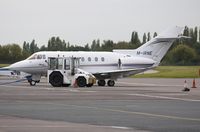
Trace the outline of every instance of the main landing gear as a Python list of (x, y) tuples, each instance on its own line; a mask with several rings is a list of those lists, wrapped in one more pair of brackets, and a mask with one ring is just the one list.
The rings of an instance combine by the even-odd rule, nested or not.
[[(106, 85), (106, 81), (104, 80), (98, 80), (98, 86), (105, 86)], [(108, 86), (113, 87), (115, 85), (115, 81), (113, 80), (108, 80), (107, 83)]]
[(113, 87), (115, 85), (115, 81), (113, 80), (108, 80), (107, 85), (111, 87)]

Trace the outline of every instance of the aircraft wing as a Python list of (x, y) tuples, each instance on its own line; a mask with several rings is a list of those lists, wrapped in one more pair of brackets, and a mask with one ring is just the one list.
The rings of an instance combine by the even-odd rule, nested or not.
[(147, 70), (153, 69), (155, 67), (151, 67), (147, 68), (143, 68), (127, 69), (122, 69), (109, 71), (101, 72), (93, 73), (94, 76), (98, 79), (109, 79), (107, 78), (115, 79), (125, 77), (127, 77), (131, 75), (137, 74), (143, 72)]

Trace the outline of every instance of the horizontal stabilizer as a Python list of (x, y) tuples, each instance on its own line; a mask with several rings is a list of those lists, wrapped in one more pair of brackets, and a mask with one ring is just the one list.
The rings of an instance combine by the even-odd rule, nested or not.
[(157, 36), (156, 38), (179, 38), (180, 35), (181, 37), (184, 29), (185, 28), (176, 26), (174, 27), (169, 28)]

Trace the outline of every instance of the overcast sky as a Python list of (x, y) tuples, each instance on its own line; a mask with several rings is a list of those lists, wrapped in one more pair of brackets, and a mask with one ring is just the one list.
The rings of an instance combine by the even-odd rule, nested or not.
[(16, 43), (21, 44), (25, 41), (29, 42), (35, 39), (39, 47), (44, 44), (46, 45), (48, 40), (53, 36), (58, 36), (71, 44), (84, 45), (88, 43), (91, 44), (93, 39), (107, 40), (108, 39), (114, 40), (114, 42), (123, 41), (130, 41), (131, 31), (137, 31), (141, 37), (144, 32), (152, 32), (157, 31), (158, 33), (167, 28), (174, 25), (183, 26), (188, 25), (189, 27), (200, 26), (200, 0), (0, 0), (0, 44)]

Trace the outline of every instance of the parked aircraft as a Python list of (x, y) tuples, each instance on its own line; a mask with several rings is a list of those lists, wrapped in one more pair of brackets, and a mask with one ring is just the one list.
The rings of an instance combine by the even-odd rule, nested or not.
[(171, 46), (175, 40), (182, 37), (183, 28), (175, 26), (177, 27), (170, 28), (156, 37), (152, 39), (138, 48), (133, 50), (113, 50), (113, 52), (90, 52), (78, 51), (74, 52), (64, 51), (43, 51), (35, 53), (26, 59), (15, 63), (9, 66), (4, 68), (4, 70), (7, 69), (17, 72), (24, 72), (30, 74), (27, 77), (28, 82), (32, 85), (39, 83), (42, 76), (47, 74), (48, 66), (48, 57), (77, 57), (81, 58), (80, 62), (80, 66), (79, 68), (90, 73), (94, 75), (98, 81), (99, 86), (106, 86), (106, 80), (108, 80), (107, 83), (108, 86), (114, 86), (115, 82), (118, 78), (127, 77), (135, 74), (140, 73), (158, 66), (160, 62)]

